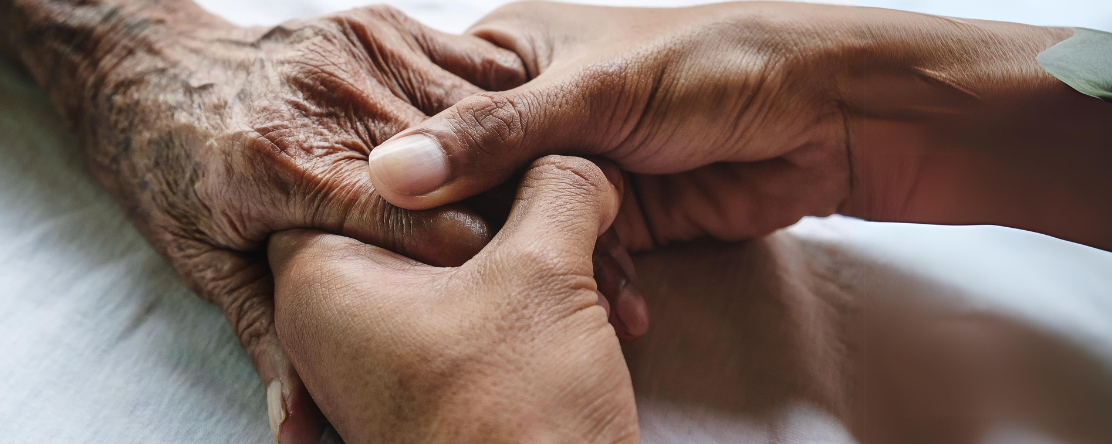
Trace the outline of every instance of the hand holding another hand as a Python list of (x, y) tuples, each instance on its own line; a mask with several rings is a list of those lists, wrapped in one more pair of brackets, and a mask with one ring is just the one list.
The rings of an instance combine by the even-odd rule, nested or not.
[(531, 2), (510, 5), (491, 14), (469, 32), (518, 53), (532, 80), (516, 90), (477, 94), (391, 139), (370, 155), (372, 180), (385, 199), (406, 209), (433, 208), (483, 191), (504, 180), (534, 157), (555, 153), (601, 156), (632, 173), (627, 182), (627, 200), (616, 226), (624, 244), (640, 250), (668, 242), (706, 236), (727, 240), (753, 237), (790, 224), (805, 215), (834, 213), (850, 191), (845, 117), (833, 94), (835, 87), (822, 35), (810, 30), (813, 5), (726, 4), (674, 9), (615, 8)]
[(480, 92), (390, 139), (369, 156), (372, 181), (385, 200), (407, 209), (434, 208), (487, 190), (533, 159), (553, 153), (604, 157), (628, 172), (624, 205), (614, 226), (622, 244), (634, 250), (651, 249), (671, 242), (704, 237), (730, 241), (763, 235), (807, 217), (838, 213), (871, 220), (949, 224), (996, 224), (1036, 231), (1103, 248), (1112, 248), (1112, 235), (1104, 228), (1112, 219), (1111, 178), (1095, 165), (1109, 166), (1112, 108), (1070, 89), (1039, 67), (1035, 55), (1072, 34), (1070, 29), (939, 17), (885, 9), (774, 2), (732, 2), (686, 8), (613, 8), (538, 2), (508, 5), (480, 21), (469, 32), (519, 54), (531, 81), (506, 92)]
[[(1077, 220), (1096, 221), (1112, 213), (1105, 194), (1069, 188), (1109, 181), (1076, 174), (1106, 163), (1107, 111), (1054, 81), (1034, 64), (1034, 55), (1064, 38), (1063, 30), (993, 22), (964, 21), (884, 10), (778, 3), (745, 2), (676, 9), (632, 9), (537, 3), (511, 4), (483, 20), (470, 32), (520, 56), (531, 81), (512, 90), (474, 94), (379, 146), (368, 156), (372, 183), (386, 200), (410, 210), (435, 208), (475, 196), (509, 179), (535, 159), (554, 153), (596, 156), (612, 161), (628, 173), (610, 237), (598, 243), (564, 216), (595, 222), (599, 217), (577, 212), (595, 201), (551, 198), (552, 205), (536, 205), (551, 156), (528, 170), (508, 227), (484, 251), (459, 269), (441, 269), (420, 265), (351, 241), (302, 233), (276, 237), (271, 258), (279, 272), (279, 331), (312, 389), (343, 435), (359, 441), (574, 442), (636, 440), (636, 419), (626, 369), (610, 335), (578, 323), (573, 313), (595, 312), (584, 288), (600, 289), (605, 280), (567, 262), (586, 263), (590, 244), (642, 250), (697, 237), (734, 240), (766, 234), (809, 215), (845, 214), (881, 220), (945, 223), (993, 223), (1031, 228), (1073, 239), (1108, 240), (1107, 230), (1060, 222), (1038, 210), (1040, 203), (1080, 202)], [(1088, 138), (1066, 162), (1046, 163), (1047, 153), (1060, 151), (1057, 137), (1077, 129)], [(556, 190), (578, 197), (595, 181), (585, 168), (561, 168), (577, 173)], [(1055, 109), (1090, 115), (1087, 119), (1055, 119)], [(584, 401), (603, 406), (616, 417), (599, 417)], [(382, 284), (395, 289), (415, 289), (399, 296), (374, 288)], [(1024, 193), (1054, 183), (1055, 192)], [(536, 304), (541, 301), (571, 301), (568, 306)], [(378, 322), (382, 312), (401, 323)], [(369, 357), (344, 358), (370, 349)], [(575, 286), (570, 277), (594, 284)]]
[(236, 27), (184, 0), (145, 2), (118, 0), (40, 2), (0, 1), (0, 33), (48, 93), (81, 142), (91, 170), (116, 198), (154, 248), (170, 262), (191, 289), (223, 310), (264, 383), (273, 434), (282, 443), (316, 442), (323, 427), (315, 407), (285, 355), (273, 326), (273, 282), (263, 249), (271, 232), (296, 228), (312, 228), (342, 234), (437, 265), (458, 265), (481, 249), (493, 234), (486, 221), (473, 209), (460, 204), (427, 211), (405, 211), (389, 205), (376, 194), (366, 174), (365, 157), (376, 144), (482, 88), (512, 87), (524, 78), (515, 55), (474, 37), (453, 36), (434, 31), (387, 7), (375, 6), (290, 22), (269, 29)]
[(508, 223), (480, 253), (460, 267), (444, 268), (422, 264), (388, 251), (347, 238), (310, 231), (289, 231), (273, 235), (268, 251), (276, 279), (276, 318), (278, 333), (315, 400), (347, 442), (628, 443), (638, 442), (637, 420), (630, 377), (614, 329), (607, 321), (593, 273), (592, 258), (596, 238), (605, 231), (619, 209), (620, 194), (597, 166), (580, 158), (550, 156), (534, 162), (523, 178)]

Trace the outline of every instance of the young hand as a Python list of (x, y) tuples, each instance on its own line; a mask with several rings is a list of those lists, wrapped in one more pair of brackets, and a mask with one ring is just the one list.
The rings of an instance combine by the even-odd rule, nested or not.
[(614, 328), (608, 323), (591, 264), (596, 238), (608, 228), (620, 205), (620, 194), (597, 166), (581, 158), (550, 156), (534, 162), (522, 180), (507, 224), (480, 253), (460, 267), (434, 267), (346, 237), (301, 230), (278, 233), (271, 238), (268, 251), (276, 282), (276, 324), (280, 338), (311, 394), (346, 442), (437, 443), (636, 443), (639, 439), (631, 381)]

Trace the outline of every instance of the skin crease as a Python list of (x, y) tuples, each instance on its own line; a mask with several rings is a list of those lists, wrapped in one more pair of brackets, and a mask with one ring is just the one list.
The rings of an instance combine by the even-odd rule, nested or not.
[(510, 91), (475, 95), (394, 137), (429, 135), (449, 156), (452, 179), (433, 191), (415, 196), (398, 192), (372, 168), (372, 180), (388, 201), (409, 209), (433, 208), (482, 192), (534, 158), (548, 154), (577, 154), (604, 157), (628, 172), (626, 202), (615, 226), (622, 243), (635, 250), (649, 250), (671, 242), (706, 237), (727, 241), (750, 238), (790, 225), (804, 216), (839, 213), (872, 220), (953, 224), (997, 224), (1037, 231), (1100, 248), (1111, 249), (1112, 177), (1105, 173), (1112, 164), (1112, 107), (1076, 92), (1040, 69), (1034, 55), (1071, 35), (1068, 29), (945, 18), (881, 9), (783, 3), (740, 2), (674, 9), (612, 8), (531, 2), (504, 6), (477, 24), (468, 32), (517, 52), (524, 62), (532, 81)]
[[(275, 440), (285, 443), (316, 442), (324, 423), (277, 338), (273, 323), (272, 278), (263, 249), (273, 231), (302, 227), (338, 233), (436, 265), (458, 265), (485, 246), (510, 203), (482, 202), (483, 212), (462, 204), (429, 211), (407, 211), (391, 206), (376, 194), (365, 173), (367, 153), (384, 139), (471, 94), (521, 84), (525, 75), (516, 55), (473, 37), (451, 36), (432, 31), (388, 7), (368, 7), (308, 20), (292, 21), (271, 29), (235, 27), (183, 0), (153, 1), (138, 0), (54, 1), (0, 0), (3, 31), (0, 50), (20, 59), (50, 97), (81, 142), (91, 170), (114, 195), (152, 246), (168, 259), (192, 290), (222, 308), (264, 382)], [(600, 273), (621, 284), (609, 297), (643, 314), (643, 302), (620, 267), (600, 268)], [(644, 333), (646, 317), (628, 326), (612, 316), (623, 339)], [(629, 262), (624, 248), (609, 248), (596, 254), (600, 261)]]
[[(805, 215), (838, 212), (875, 219), (947, 223), (997, 223), (1032, 229), (1108, 249), (1107, 176), (1108, 112), (1104, 104), (1077, 94), (1038, 70), (1033, 55), (1069, 35), (1069, 30), (945, 19), (895, 12), (807, 5), (733, 4), (667, 11), (603, 9), (531, 4), (506, 8), (475, 28), (474, 34), (517, 52), (532, 83), (508, 95), (480, 94), (412, 131), (437, 135), (456, 161), (450, 187), (410, 201), (387, 194), (394, 203), (419, 210), (488, 190), (548, 151), (601, 155), (630, 171), (624, 206), (615, 224), (621, 243), (642, 250), (693, 237), (736, 239), (767, 233)], [(123, 8), (110, 2), (80, 2), (84, 14), (67, 14), (67, 2), (2, 1), (0, 7), (8, 39), (82, 139), (94, 170), (125, 206), (142, 231), (200, 293), (225, 309), (264, 377), (282, 373), (283, 383), (295, 381), (269, 324), (270, 277), (257, 254), (269, 232), (312, 225), (432, 261), (419, 247), (391, 241), (426, 238), (394, 234), (406, 226), (447, 234), (423, 246), (463, 243), (457, 251), (478, 250), (489, 233), (466, 208), (407, 214), (377, 203), (371, 187), (331, 187), (329, 181), (364, 177), (364, 173), (326, 165), (362, 162), (370, 146), (452, 103), (380, 57), (414, 61), (389, 50), (435, 58), (437, 53), (401, 37), (393, 47), (359, 34), (409, 29), (393, 14), (346, 15), (264, 31), (233, 28), (187, 4), (164, 3), (146, 16), (141, 2)], [(353, 76), (398, 107), (340, 94)], [(347, 72), (343, 54), (373, 54), (370, 72)], [(494, 157), (469, 156), (457, 133), (473, 137)], [(608, 399), (616, 416), (628, 418), (631, 391)], [(457, 72), (472, 82), (493, 88), (506, 76)], [(466, 86), (432, 69), (451, 92)], [(448, 411), (474, 408), (465, 395)], [(359, 391), (332, 391), (337, 398), (367, 396)], [(299, 119), (314, 122), (289, 137)], [(1069, 150), (1047, 155), (1065, 139)], [(374, 220), (373, 230), (348, 218)], [(342, 398), (333, 405), (359, 406)], [(520, 406), (496, 405), (516, 413)]]
[[(1107, 227), (1112, 218), (1110, 159), (1112, 107), (1071, 90), (1038, 68), (1034, 55), (1071, 35), (1067, 29), (960, 20), (873, 9), (794, 4), (736, 3), (677, 9), (621, 9), (533, 2), (506, 6), (480, 22), (470, 32), (519, 54), (532, 81), (511, 91), (475, 95), (395, 137), (430, 137), (447, 153), (451, 172), (445, 185), (425, 194), (396, 193), (371, 166), (372, 180), (386, 199), (408, 209), (430, 208), (463, 199), (498, 184), (532, 159), (555, 152), (608, 158), (626, 171), (623, 206), (614, 224), (620, 242), (634, 249), (654, 249), (671, 242), (703, 237), (732, 241), (768, 233), (808, 215), (846, 214), (876, 220), (962, 224), (992, 223), (1034, 230), (1102, 248), (1112, 248)], [(377, 391), (333, 390), (336, 404), (352, 406)], [(347, 431), (349, 435), (373, 434), (374, 425)], [(505, 406), (503, 417), (515, 419), (519, 406)], [(360, 362), (352, 362), (341, 372), (359, 372)], [(289, 343), (320, 341), (290, 336)]]
[[(315, 442), (324, 423), (285, 354), (273, 327), (272, 277), (263, 252), (270, 233), (291, 228), (313, 228), (347, 236), (435, 265), (460, 265), (482, 247), (505, 217), (510, 201), (481, 195), (471, 202), (428, 211), (407, 211), (391, 206), (378, 196), (365, 173), (367, 155), (374, 145), (481, 89), (502, 89), (520, 84), (526, 75), (517, 56), (474, 37), (449, 36), (429, 29), (385, 6), (368, 7), (265, 29), (235, 27), (185, 0), (133, 0), (55, 1), (0, 0), (0, 48), (18, 58), (48, 94), (83, 146), (91, 170), (119, 201), (141, 232), (182, 276), (192, 290), (222, 308), (264, 382), (275, 439), (285, 443)], [(627, 268), (600, 266), (600, 275), (617, 284), (603, 289), (628, 322), (611, 315), (620, 337), (631, 340), (647, 329), (646, 309)], [(626, 249), (613, 243), (596, 253), (599, 263), (630, 263)]]
[(639, 443), (637, 421), (630, 376), (615, 332), (599, 305), (591, 258), (596, 237), (610, 224), (620, 205), (620, 194), (598, 167), (583, 158), (552, 156), (535, 161), (523, 178), (508, 223), (482, 252), (460, 267), (436, 268), (345, 237), (309, 231), (280, 232), (271, 238), (269, 252), (276, 275), (276, 319), (279, 334), (321, 408), (347, 443), (523, 443)]

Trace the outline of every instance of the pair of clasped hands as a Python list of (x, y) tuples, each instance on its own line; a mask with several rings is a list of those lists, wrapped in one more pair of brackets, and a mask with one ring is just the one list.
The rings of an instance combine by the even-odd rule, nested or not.
[[(932, 196), (931, 187), (955, 178), (947, 156), (920, 161), (909, 151), (928, 150), (934, 141), (915, 141), (909, 122), (917, 116), (945, 116), (929, 124), (960, 134), (945, 117), (990, 104), (995, 91), (1034, 91), (1043, 86), (1074, 99), (1064, 87), (1053, 85), (1033, 64), (1033, 55), (1069, 34), (1063, 30), (981, 23), (971, 39), (953, 37), (942, 50), (912, 47), (901, 26), (934, 36), (961, 35), (947, 23), (893, 12), (778, 4), (727, 4), (674, 10), (624, 9), (529, 3), (501, 8), (469, 30), (468, 45), (490, 46), (484, 85), (499, 90), (470, 95), (375, 147), (369, 154), (369, 176), (376, 192), (392, 205), (409, 210), (445, 209), (468, 203), (506, 220), (489, 241), (474, 243), (477, 253), (447, 267), (434, 266), (349, 238), (312, 231), (285, 231), (269, 238), (269, 260), (274, 272), (277, 333), (310, 394), (341, 435), (351, 442), (639, 442), (638, 423), (631, 381), (619, 344), (646, 332), (649, 312), (634, 286), (628, 251), (645, 251), (676, 241), (703, 238), (731, 241), (763, 235), (809, 215), (850, 214), (873, 219), (962, 223), (1006, 220), (1007, 202), (1000, 209)], [(885, 20), (890, 33), (869, 44), (878, 62), (859, 61), (866, 49), (832, 42), (860, 42), (861, 32), (846, 24)], [(983, 76), (1007, 63), (1012, 77)], [(886, 53), (885, 38), (897, 41), (904, 49)], [(990, 177), (1012, 177), (987, 167), (978, 173)], [(520, 59), (520, 67), (500, 58), (507, 50)], [(1022, 63), (999, 54), (1026, 54), (1032, 61)], [(873, 155), (892, 146), (905, 149), (893, 155)], [(296, 434), (298, 423), (287, 423), (282, 433)], [(870, 63), (884, 68), (863, 75)]]
[(232, 26), (186, 0), (0, 1), (1, 30), (11, 51), (43, 86), (84, 147), (90, 169), (126, 209), (137, 227), (198, 294), (223, 309), (265, 384), (272, 431), (281, 444), (315, 443), (327, 417), (348, 443), (638, 442), (639, 438), (632, 383), (618, 343), (646, 333), (650, 320), (628, 255), (699, 237), (729, 242), (766, 234), (810, 215), (842, 214), (874, 220), (958, 224), (993, 223), (1037, 231), (1106, 249), (1112, 247), (1112, 175), (1108, 175), (1112, 107), (1072, 90), (1039, 68), (1035, 55), (1072, 35), (1071, 29), (952, 19), (877, 9), (782, 3), (740, 2), (674, 9), (607, 8), (547, 3), (517, 3), (493, 12), (460, 37), (436, 32), (389, 8), (368, 7), (265, 29)]
[[(737, 20), (737, 4), (677, 10), (620, 9), (526, 3), (498, 10), (468, 32), (496, 52), (511, 51), (521, 60), (520, 72), (496, 72), (508, 90), (473, 94), (372, 149), (368, 158), (370, 178), (377, 193), (394, 205), (411, 210), (442, 209), (468, 201), (506, 221), (475, 255), (451, 267), (432, 266), (357, 240), (316, 231), (292, 230), (271, 235), (267, 254), (275, 277), (276, 328), (282, 343), (317, 405), (347, 442), (442, 442), (589, 443), (640, 442), (631, 378), (618, 343), (642, 335), (649, 326), (648, 310), (634, 285), (629, 250), (644, 251), (670, 242), (705, 237), (733, 241), (764, 234), (811, 214), (831, 215), (845, 198), (850, 184), (842, 119), (823, 105), (821, 86), (776, 70), (794, 56), (766, 48), (744, 24), (731, 25), (723, 14)], [(707, 34), (716, 26), (739, 26), (728, 33)], [(298, 424), (285, 423), (281, 432), (296, 436)]]

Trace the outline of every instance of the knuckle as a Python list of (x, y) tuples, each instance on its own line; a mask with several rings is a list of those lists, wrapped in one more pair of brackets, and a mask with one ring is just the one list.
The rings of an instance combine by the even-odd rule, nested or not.
[(410, 24), (411, 19), (402, 11), (392, 6), (384, 4), (376, 4), (330, 14), (322, 18), (341, 29), (366, 29), (370, 32), (378, 32), (374, 28), (385, 25), (392, 27)]
[(581, 190), (601, 193), (606, 190), (608, 180), (605, 175), (597, 165), (590, 161), (581, 157), (550, 155), (534, 161), (530, 169), (530, 173), (537, 182), (550, 182), (558, 184), (571, 190)]
[(281, 175), (299, 170), (302, 164), (304, 155), (299, 148), (297, 143), (284, 131), (263, 127), (261, 128), (241, 131), (239, 135), (242, 141), (243, 153), (248, 162), (268, 165), (261, 172), (270, 175)]
[(523, 141), (527, 129), (525, 116), (527, 107), (526, 102), (523, 97), (500, 93), (483, 92), (472, 96), (462, 102), (455, 108), (459, 126), (458, 130), (472, 139), (470, 145), (480, 149), (492, 142), (505, 146), (513, 146)]

